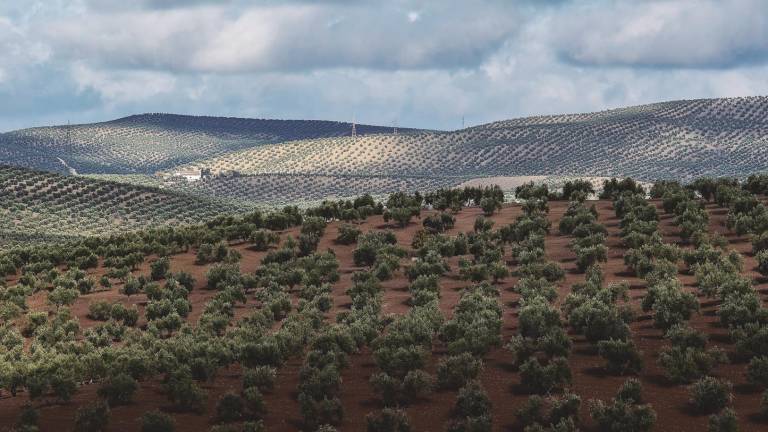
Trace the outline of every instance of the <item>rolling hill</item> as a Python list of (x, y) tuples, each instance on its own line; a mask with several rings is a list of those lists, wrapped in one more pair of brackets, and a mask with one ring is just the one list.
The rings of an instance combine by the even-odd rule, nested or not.
[(430, 132), (394, 135), (373, 135), (354, 138), (348, 136), (312, 139), (261, 146), (195, 162), (194, 166), (211, 168), (214, 172), (235, 171), (245, 174), (296, 174), (406, 176), (462, 176), (467, 177), (553, 175), (586, 176), (631, 176), (646, 180), (665, 178), (685, 179), (705, 175), (742, 177), (768, 166), (768, 97), (750, 97), (746, 98), (712, 99), (666, 102), (585, 114), (534, 117), (496, 122), (451, 132)]
[[(265, 144), (302, 139), (350, 135), (352, 124), (342, 122), (303, 120), (272, 120), (190, 116), (166, 114), (142, 114), (101, 123), (33, 128), (0, 134), (0, 163), (64, 173), (74, 172), (86, 174), (150, 174), (163, 169)], [(393, 131), (388, 127), (356, 125), (358, 135), (377, 134)], [(413, 132), (408, 129), (400, 129), (404, 133)]]
[(208, 198), (154, 188), (86, 178), (81, 176), (63, 176), (58, 174), (4, 166), (0, 166), (0, 247), (33, 241), (54, 241), (69, 240), (85, 236), (102, 235), (153, 227), (194, 223), (210, 219), (221, 213), (244, 211), (243, 206)]
[[(109, 181), (161, 188), (191, 197), (223, 199), (246, 207), (312, 203), (327, 198), (344, 198), (365, 193), (381, 195), (399, 191), (426, 191), (460, 185), (477, 178), (511, 185), (532, 178), (631, 176), (644, 181), (660, 179), (688, 179), (701, 176), (744, 176), (765, 170), (768, 165), (768, 97), (680, 100), (590, 113), (531, 117), (494, 122), (451, 132), (403, 129), (396, 133), (385, 127), (357, 125), (358, 137), (351, 137), (351, 124), (322, 121), (261, 120), (152, 114), (133, 116), (104, 123), (66, 127), (36, 128), (0, 134), (0, 163), (58, 172), (84, 174)], [(215, 175), (203, 182), (188, 182), (168, 178), (180, 171), (210, 169)]]

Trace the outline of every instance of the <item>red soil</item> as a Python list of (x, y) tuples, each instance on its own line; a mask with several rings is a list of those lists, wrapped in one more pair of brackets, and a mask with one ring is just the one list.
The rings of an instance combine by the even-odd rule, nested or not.
[[(652, 404), (658, 415), (656, 431), (705, 431), (708, 417), (690, 413), (687, 407), (688, 392), (686, 386), (668, 383), (656, 361), (658, 353), (667, 343), (661, 330), (653, 328), (650, 314), (640, 311), (640, 302), (645, 292), (645, 282), (630, 275), (623, 263), (623, 252), (618, 235), (618, 221), (609, 202), (598, 200), (599, 219), (609, 230), (609, 260), (603, 266), (607, 282), (626, 280), (631, 285), (630, 300), (638, 319), (631, 325), (635, 342), (643, 352), (645, 368), (638, 378), (643, 382), (645, 399)], [(511, 356), (502, 346), (487, 354), (481, 380), (493, 403), (494, 430), (520, 430), (514, 414), (528, 396), (515, 391), (520, 377), (510, 366)], [(585, 430), (595, 429), (588, 415), (587, 400), (596, 398), (610, 399), (626, 378), (606, 374), (602, 369), (604, 363), (582, 336), (572, 335), (574, 346), (570, 359), (573, 381), (571, 390), (583, 398), (581, 418)], [(341, 396), (346, 416), (338, 429), (344, 431), (365, 431), (365, 415), (382, 407), (367, 381), (378, 370), (367, 348), (351, 356), (349, 367), (344, 370)], [(265, 422), (269, 431), (298, 430), (301, 424), (297, 395), (298, 374), (303, 358), (292, 359), (280, 369), (275, 389), (265, 395), (267, 411)], [(745, 379), (746, 363), (719, 365), (714, 374), (734, 383), (734, 408), (739, 416), (741, 430), (762, 430), (768, 427), (757, 420), (761, 393), (750, 388)], [(169, 403), (157, 381), (142, 382), (132, 405), (112, 408), (109, 431), (139, 431), (138, 418), (146, 411), (158, 408), (169, 410)], [(546, 237), (546, 253), (548, 258), (559, 263), (566, 271), (566, 280), (561, 283), (558, 302), (562, 302), (573, 284), (584, 280), (584, 275), (575, 271), (575, 255), (568, 247), (571, 238), (557, 234), (557, 224), (566, 208), (566, 202), (551, 202), (549, 217), (553, 224), (552, 233)], [(205, 385), (208, 392), (208, 408), (204, 414), (174, 413), (178, 431), (202, 431), (210, 429), (216, 401), (224, 392), (240, 389), (241, 378), (239, 366), (221, 371), (214, 381)], [(442, 431), (449, 420), (456, 397), (456, 391), (437, 391), (426, 399), (407, 408), (413, 431)], [(341, 280), (333, 286), (334, 308), (328, 315), (331, 321), (339, 311), (348, 307), (351, 299), (344, 293), (351, 284), (351, 274), (357, 270), (351, 257), (354, 246), (335, 245), (338, 223), (331, 223), (317, 250), (333, 249), (339, 259)], [(41, 431), (71, 430), (75, 409), (96, 398), (97, 385), (82, 385), (70, 403), (41, 406)], [(710, 230), (725, 235), (731, 247), (744, 255), (746, 273), (758, 282), (756, 288), (764, 295), (768, 286), (754, 269), (756, 265), (748, 239), (731, 234), (724, 225), (726, 211), (709, 205)], [(184, 270), (193, 274), (198, 283), (190, 298), (194, 308), (189, 319), (194, 323), (202, 312), (204, 305), (216, 292), (204, 290), (206, 266), (194, 265), (194, 252), (172, 256), (172, 271)], [(701, 313), (690, 320), (692, 326), (710, 335), (710, 345), (733, 351), (726, 329), (720, 327), (716, 314), (717, 304), (700, 297)], [(118, 301), (138, 305), (142, 311), (147, 298), (142, 294), (128, 298), (120, 294), (116, 285), (110, 290), (81, 296), (72, 308), (84, 329), (97, 323), (86, 317), (89, 303), (96, 300)], [(394, 279), (384, 283), (383, 313), (402, 314), (408, 310), (408, 280), (399, 271)], [(517, 332), (517, 295), (511, 291), (517, 278), (511, 277), (500, 283), (504, 322), (502, 333), (504, 343)], [(469, 283), (458, 279), (457, 257), (450, 261), (452, 272), (441, 279), (442, 296), (440, 307), (449, 319), (462, 289)], [(419, 222), (402, 229), (387, 226), (380, 217), (372, 217), (359, 226), (364, 231), (387, 228), (394, 230), (401, 246), (408, 248), (415, 232), (421, 227)], [(0, 426), (12, 425), (27, 399), (22, 392), (16, 398), (5, 394), (0, 401)], [(455, 227), (449, 235), (472, 230), (475, 218), (481, 214), (480, 209), (470, 208), (458, 213)], [(243, 272), (252, 272), (257, 268), (264, 253), (249, 250), (246, 244), (233, 245), (243, 254), (241, 266)], [(511, 222), (522, 212), (519, 206), (507, 206), (492, 218), (498, 227)], [(660, 230), (668, 242), (679, 242), (680, 238), (669, 216), (661, 215)], [(436, 341), (428, 371), (433, 372), (438, 360), (446, 353), (444, 347)], [(251, 296), (247, 304), (238, 306), (237, 317), (243, 316), (259, 305)], [(34, 309), (46, 308), (44, 294), (38, 293), (28, 302)], [(678, 278), (693, 292), (694, 277), (681, 271)], [(136, 274), (149, 274), (149, 259)], [(282, 233), (283, 237), (297, 234), (297, 228)], [(99, 278), (104, 271), (102, 267), (90, 273)]]

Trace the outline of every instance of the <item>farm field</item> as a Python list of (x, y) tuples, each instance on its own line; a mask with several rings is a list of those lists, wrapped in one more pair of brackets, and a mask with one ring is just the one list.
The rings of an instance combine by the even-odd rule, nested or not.
[[(270, 143), (302, 139), (348, 135), (352, 124), (342, 122), (303, 120), (275, 120), (188, 116), (168, 114), (141, 114), (101, 123), (65, 126), (56, 126), (26, 129), (0, 134), (0, 163), (67, 174), (73, 171), (82, 174), (149, 174), (200, 159)], [(390, 133), (392, 128), (356, 124), (357, 134)], [(401, 129), (401, 133), (411, 133), (410, 129)]]
[[(389, 198), (384, 216), (364, 201), (354, 208), (361, 220), (322, 222), (337, 206), (310, 208), (302, 226), (289, 227), (293, 212), (233, 220), (220, 219), (204, 228), (165, 235), (129, 236), (126, 241), (92, 246), (101, 253), (95, 262), (84, 250), (65, 256), (87, 270), (79, 275), (28, 262), (25, 273), (8, 274), (3, 299), (5, 359), (12, 358), (10, 370), (23, 364), (45, 378), (45, 355), (27, 352), (32, 345), (64, 362), (75, 354), (86, 360), (76, 373), (74, 389), (54, 380), (34, 394), (28, 382), (17, 383), (15, 397), (10, 394), (13, 372), (3, 371), (0, 424), (14, 424), (27, 403), (38, 408), (40, 430), (70, 429), (76, 411), (116, 392), (96, 365), (105, 360), (110, 376), (121, 373), (137, 386), (131, 402), (110, 404), (108, 431), (140, 430), (142, 414), (157, 409), (175, 419), (176, 430), (204, 431), (223, 423), (244, 430), (369, 430), (383, 412), (419, 431), (466, 430), (469, 424), (489, 426), (489, 430), (510, 431), (562, 422), (587, 430), (608, 430), (617, 411), (636, 422), (634, 430), (703, 431), (711, 421), (730, 421), (733, 412), (742, 431), (764, 429), (767, 348), (764, 342), (766, 280), (760, 272), (766, 262), (764, 181), (737, 186), (723, 181), (709, 202), (674, 184), (658, 183), (648, 201), (633, 182), (614, 183), (599, 201), (581, 201), (585, 196), (571, 192), (569, 200), (547, 200), (544, 188), (528, 187), (517, 190), (523, 204), (493, 205), (499, 190), (482, 189), (484, 208), (465, 207), (452, 214), (423, 209), (416, 218), (395, 211), (415, 205), (414, 198), (402, 193)], [(94, 319), (100, 301), (137, 310), (131, 326), (114, 317)], [(48, 289), (72, 278), (78, 287), (107, 278), (108, 286), (94, 287), (71, 299)], [(159, 241), (130, 263), (125, 260), (149, 240)], [(697, 407), (690, 400), (697, 385), (709, 397)], [(540, 411), (519, 411), (532, 401), (544, 404)], [(135, 268), (117, 278), (114, 274), (122, 265)], [(205, 399), (183, 398), (180, 393), (206, 395)], [(695, 361), (676, 358), (681, 348)], [(713, 188), (697, 183), (704, 196)], [(152, 355), (142, 360), (141, 351), (150, 350)], [(317, 429), (326, 422), (336, 428)]]
[[(0, 134), (0, 163), (69, 175), (78, 174), (128, 184), (158, 187), (200, 197), (222, 199), (247, 208), (292, 204), (309, 205), (325, 198), (342, 198), (368, 193), (379, 197), (396, 191), (423, 192), (443, 187), (494, 182), (512, 190), (523, 178), (591, 177), (596, 178), (631, 176), (648, 183), (662, 178), (687, 181), (700, 176), (729, 176), (743, 178), (764, 168), (768, 163), (766, 152), (768, 97), (747, 97), (671, 101), (591, 113), (542, 116), (505, 120), (452, 131), (398, 129), (398, 133), (381, 126), (356, 125), (357, 137), (351, 137), (351, 124), (338, 122), (246, 119), (151, 114), (139, 115), (102, 123), (29, 129)], [(186, 182), (178, 173), (212, 173), (201, 182)]]
[(626, 176), (649, 181), (661, 178), (685, 180), (700, 176), (743, 176), (761, 170), (767, 162), (764, 147), (767, 125), (768, 98), (764, 97), (672, 101), (584, 114), (542, 116), (501, 121), (449, 132), (427, 132), (395, 135), (342, 136), (277, 143), (237, 151), (187, 164), (183, 167), (210, 168), (213, 172), (234, 171), (244, 174), (290, 173), (296, 174), (407, 176), (453, 176), (476, 177), (503, 176)]
[(89, 179), (81, 176), (63, 176), (58, 174), (4, 166), (0, 166), (0, 247), (31, 242), (56, 242), (97, 235), (106, 235), (151, 227), (180, 225), (201, 222), (220, 214), (242, 212), (249, 208), (213, 198), (187, 195), (183, 193), (121, 183)]

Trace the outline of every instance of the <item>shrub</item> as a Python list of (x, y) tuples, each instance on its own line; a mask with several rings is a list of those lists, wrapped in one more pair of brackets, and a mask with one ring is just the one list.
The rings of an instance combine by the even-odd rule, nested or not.
[[(550, 398), (551, 402), (551, 407), (549, 415), (549, 424), (558, 425), (565, 420), (570, 420), (569, 424), (578, 421), (579, 410), (581, 406), (581, 398), (576, 394), (568, 392), (560, 398)], [(576, 430), (574, 429), (565, 429), (568, 430)]]
[(106, 430), (109, 420), (110, 411), (108, 405), (102, 401), (98, 401), (89, 405), (79, 408), (75, 416), (75, 432), (101, 432)]
[(21, 409), (18, 421), (17, 421), (15, 430), (19, 432), (39, 432), (39, 411), (30, 405), (28, 405)]
[(257, 230), (252, 233), (249, 238), (249, 242), (252, 243), (251, 248), (256, 251), (266, 251), (273, 245), (278, 245), (280, 238), (278, 234), (274, 232), (266, 230)]
[(727, 362), (727, 358), (722, 350), (716, 348), (707, 350), (699, 348), (687, 347), (678, 345), (674, 345), (666, 348), (660, 353), (658, 363), (665, 369), (667, 377), (673, 382), (678, 383), (685, 383), (690, 382), (707, 374), (719, 363)]
[(244, 389), (252, 387), (256, 387), (261, 391), (273, 389), (277, 374), (276, 368), (269, 366), (255, 366), (257, 367), (247, 369), (244, 373), (243, 380), (243, 387)]
[(479, 216), (475, 219), (474, 226), (474, 231), (478, 233), (490, 231), (494, 225), (493, 221), (483, 216)]
[(593, 400), (590, 404), (590, 414), (601, 432), (647, 432), (651, 430), (655, 424), (657, 417), (655, 411), (648, 405), (639, 405), (618, 399), (614, 399), (610, 403), (606, 403), (600, 400)]
[(764, 419), (768, 419), (768, 390), (764, 391), (761, 399), (760, 408), (760, 416)]
[(490, 415), (484, 415), (482, 416), (460, 418), (462, 419), (456, 419), (450, 422), (447, 429), (448, 432), (491, 432), (492, 423), (492, 419)]
[(542, 394), (547, 394), (553, 391), (561, 388), (571, 382), (571, 371), (567, 359), (560, 357), (553, 358), (547, 365), (542, 365), (536, 357), (532, 357), (520, 366), (520, 373), (521, 383), (524, 388), (533, 393)]
[(762, 250), (756, 254), (756, 258), (758, 262), (758, 271), (764, 276), (768, 276), (768, 250)]
[(476, 358), (469, 353), (462, 353), (460, 354), (442, 358), (439, 363), (437, 369), (437, 377), (438, 385), (442, 388), (460, 388), (467, 384), (468, 382), (477, 378), (483, 367), (482, 360)]
[(369, 432), (410, 432), (411, 429), (407, 414), (405, 411), (397, 409), (386, 408), (376, 413), (371, 413), (366, 416), (367, 430)]
[(165, 385), (168, 396), (172, 403), (176, 404), (181, 409), (198, 412), (203, 410), (206, 397), (204, 390), (199, 387), (191, 378), (188, 371), (184, 373), (172, 373)]
[(426, 230), (430, 233), (441, 233), (445, 231), (454, 227), (455, 223), (455, 217), (447, 213), (437, 213), (439, 214), (434, 214), (427, 217), (423, 220), (423, 225)]
[(697, 412), (706, 413), (716, 412), (726, 407), (728, 403), (732, 400), (731, 389), (731, 384), (726, 381), (722, 381), (710, 376), (707, 376), (699, 380), (689, 387), (689, 392), (691, 397), (690, 402), (692, 406)]
[(338, 235), (336, 239), (336, 243), (347, 245), (352, 244), (357, 242), (359, 237), (362, 231), (353, 225), (347, 224), (341, 224), (338, 229)]
[(129, 297), (132, 295), (138, 294), (142, 291), (142, 286), (138, 279), (133, 277), (129, 277), (125, 282), (123, 286), (120, 290), (121, 293)]
[(620, 400), (624, 401), (628, 403), (637, 404), (642, 403), (642, 384), (637, 378), (631, 378), (623, 383), (618, 392), (616, 398)]
[(216, 408), (216, 418), (218, 421), (227, 423), (237, 421), (243, 416), (244, 408), (244, 404), (242, 398), (238, 395), (234, 393), (225, 393), (217, 403)]
[(691, 293), (686, 292), (679, 286), (679, 282), (676, 281), (671, 283), (666, 282), (655, 284), (650, 287), (646, 296), (643, 300), (643, 309), (646, 310), (652, 309), (654, 313), (654, 325), (659, 328), (668, 329), (675, 325), (691, 318), (692, 313), (699, 311), (699, 304), (695, 296)]
[(709, 417), (708, 424), (708, 432), (738, 432), (738, 419), (735, 411), (729, 408), (726, 408), (718, 414), (714, 414)]
[(141, 432), (173, 432), (175, 429), (175, 420), (170, 416), (158, 410), (150, 411), (142, 415), (141, 420)]
[(385, 222), (395, 221), (399, 227), (404, 228), (410, 223), (414, 213), (418, 214), (419, 210), (418, 208), (404, 208), (400, 207), (398, 208), (394, 208), (388, 209), (384, 212), (383, 217)]
[(155, 261), (150, 265), (151, 279), (155, 281), (165, 278), (168, 273), (170, 269), (170, 259), (167, 257), (161, 257)]
[(479, 204), (484, 213), (485, 216), (490, 216), (497, 210), (501, 210), (502, 206), (502, 202), (501, 202), (494, 198), (490, 197), (485, 197), (481, 199)]
[(490, 415), (491, 409), (491, 402), (479, 381), (471, 381), (459, 390), (459, 392), (456, 403), (456, 412), (463, 417), (477, 417), (486, 415)]
[(639, 373), (642, 368), (642, 361), (641, 354), (637, 349), (633, 341), (630, 339), (623, 340), (619, 339), (611, 339), (598, 342), (599, 355), (608, 361), (606, 368), (609, 372), (618, 374), (633, 373)]
[(549, 304), (547, 300), (542, 297), (534, 297), (533, 299), (525, 301), (522, 305), (520, 309), (518, 325), (520, 334), (525, 337), (539, 337), (547, 333), (553, 328), (561, 326), (560, 312), (555, 308)]
[(320, 237), (324, 234), (327, 224), (324, 218), (318, 217), (305, 217), (302, 222), (301, 229), (301, 234), (314, 234)]
[(306, 426), (311, 429), (326, 424), (332, 425), (340, 423), (343, 417), (343, 408), (341, 402), (338, 398), (332, 398), (324, 397), (321, 399), (315, 399), (304, 393), (300, 393), (298, 398), (302, 415)]
[(607, 250), (606, 246), (601, 244), (587, 247), (575, 247), (574, 251), (577, 257), (577, 267), (580, 272), (584, 272), (589, 267), (599, 262), (607, 262)]
[(56, 307), (57, 311), (60, 306), (68, 306), (74, 303), (79, 296), (79, 292), (77, 289), (60, 287), (55, 287), (52, 291), (48, 293), (48, 302)]
[(257, 417), (262, 415), (266, 410), (263, 396), (257, 387), (248, 387), (243, 390), (243, 403), (245, 408), (249, 411), (251, 415)]
[(124, 373), (120, 373), (109, 377), (104, 381), (98, 391), (99, 396), (106, 399), (111, 407), (124, 404), (128, 404), (132, 402), (133, 396), (138, 387), (136, 381), (129, 375)]
[(109, 302), (103, 301), (97, 301), (89, 304), (89, 308), (88, 317), (94, 320), (101, 321), (106, 321), (111, 318), (112, 306)]

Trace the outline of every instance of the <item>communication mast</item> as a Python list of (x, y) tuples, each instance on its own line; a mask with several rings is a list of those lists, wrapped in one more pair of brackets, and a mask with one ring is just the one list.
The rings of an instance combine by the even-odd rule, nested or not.
[(70, 122), (68, 119), (66, 130), (66, 138), (67, 146), (70, 147), (71, 147), (71, 127)]
[(357, 135), (356, 132), (356, 126), (354, 114), (353, 113), (352, 122), (352, 138), (355, 139)]
[(398, 129), (397, 120), (394, 120), (393, 123), (393, 134), (396, 135), (398, 134)]

